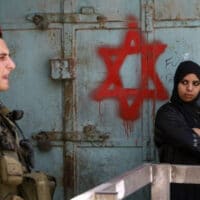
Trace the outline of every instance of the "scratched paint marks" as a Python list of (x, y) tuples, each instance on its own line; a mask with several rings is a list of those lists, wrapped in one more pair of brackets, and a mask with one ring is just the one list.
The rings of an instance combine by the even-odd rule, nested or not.
[[(160, 41), (154, 41), (148, 44), (148, 42), (138, 28), (137, 19), (133, 17), (129, 17), (128, 29), (122, 42), (117, 47), (105, 46), (98, 47), (98, 53), (101, 58), (104, 62), (107, 69), (107, 73), (105, 78), (101, 85), (92, 92), (92, 98), (97, 101), (101, 101), (105, 99), (109, 99), (113, 98), (117, 100), (119, 104), (119, 116), (125, 121), (134, 121), (139, 118), (140, 114), (140, 109), (145, 99), (151, 99), (164, 100), (168, 98), (168, 93), (166, 89), (160, 79), (155, 69), (156, 62), (158, 58), (165, 50), (167, 46)], [(139, 88), (124, 88), (120, 74), (120, 70), (127, 56), (134, 55), (139, 55), (140, 53), (141, 57), (141, 64), (140, 68), (141, 72), (141, 76), (139, 82)], [(154, 88), (151, 90), (148, 86), (149, 80), (154, 84)], [(129, 99), (133, 99), (132, 103), (128, 102)], [(140, 67), (138, 66), (132, 66), (135, 67)]]

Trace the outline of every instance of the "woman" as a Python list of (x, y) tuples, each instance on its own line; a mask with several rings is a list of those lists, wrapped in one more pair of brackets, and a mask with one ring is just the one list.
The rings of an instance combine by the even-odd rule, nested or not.
[[(177, 164), (190, 165), (200, 165), (200, 108), (198, 104), (199, 95), (200, 89), (200, 66), (192, 61), (185, 61), (180, 63), (175, 73), (174, 80), (174, 86), (172, 94), (170, 101), (159, 108), (156, 115), (155, 124), (155, 143), (158, 149), (160, 162), (163, 163)], [(200, 199), (200, 186), (192, 184), (171, 184), (171, 200), (195, 200)]]

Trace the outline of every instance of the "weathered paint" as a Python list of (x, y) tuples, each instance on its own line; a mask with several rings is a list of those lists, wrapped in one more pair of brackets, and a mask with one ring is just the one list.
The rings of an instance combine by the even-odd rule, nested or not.
[[(75, 0), (9, 0), (0, 2), (0, 22), (17, 66), (16, 70), (11, 78), (11, 87), (10, 91), (1, 95), (1, 99), (12, 109), (23, 109), (25, 113), (24, 118), (19, 122), (26, 136), (33, 139), (36, 153), (36, 169), (45, 171), (56, 176), (57, 183), (55, 199), (68, 199), (73, 196), (126, 171), (144, 162), (155, 160), (153, 144), (153, 120), (156, 110), (170, 92), (172, 88), (174, 71), (178, 63), (187, 57), (200, 63), (198, 39), (200, 34), (199, 11), (199, 1), (160, 0)], [(118, 95), (118, 100), (111, 98), (110, 94), (103, 98), (100, 94), (98, 103), (89, 95), (103, 84), (108, 72), (115, 72), (119, 83), (134, 92), (131, 99), (122, 104), (122, 113), (119, 117), (119, 101), (123, 98)], [(146, 51), (152, 50), (153, 60), (146, 59), (145, 64), (141, 65), (142, 55), (130, 54), (119, 67), (119, 71), (107, 70), (103, 57), (96, 53), (97, 48), (102, 56), (108, 50), (102, 48), (106, 46), (113, 51), (121, 45), (138, 52), (143, 46)], [(74, 69), (63, 74), (59, 70), (62, 59), (67, 60), (72, 59), (73, 63), (69, 63)], [(59, 71), (54, 71), (52, 80), (49, 60), (61, 59), (56, 63)], [(127, 27), (127, 17), (132, 14), (137, 18), (135, 27)], [(129, 199), (148, 199), (148, 192), (142, 192)], [(133, 48), (130, 41), (138, 38), (137, 48)], [(33, 17), (37, 15), (44, 17), (39, 24)], [(147, 89), (141, 95), (136, 95), (143, 87)], [(164, 93), (154, 93), (156, 89), (161, 89)], [(152, 61), (150, 68), (146, 68), (148, 61)], [(153, 94), (148, 93), (149, 89), (153, 90)], [(140, 84), (143, 76), (144, 82)], [(43, 150), (42, 143), (46, 145)], [(113, 79), (110, 74), (109, 80)], [(132, 109), (133, 104), (136, 110)], [(183, 8), (183, 12), (178, 11)]]
[[(140, 35), (140, 31), (136, 29), (138, 29), (137, 19), (133, 17), (128, 19), (133, 22), (128, 23), (128, 30), (122, 43), (117, 47), (113, 47), (105, 46), (98, 48), (98, 53), (102, 58), (106, 66), (107, 70), (107, 74), (105, 79), (99, 87), (94, 91), (92, 95), (95, 100), (100, 101), (107, 98), (115, 98), (119, 103), (119, 113), (120, 117), (124, 120), (128, 120), (133, 121), (140, 117), (140, 109), (144, 100), (149, 99), (165, 100), (168, 99), (168, 93), (165, 88), (158, 76), (157, 72), (155, 70), (155, 65), (158, 58), (164, 51), (167, 45), (162, 43), (158, 41), (154, 41), (151, 43), (147, 42), (143, 35)], [(136, 54), (140, 54), (141, 60), (141, 78), (138, 78), (138, 88), (126, 88), (123, 84), (122, 79), (120, 75), (120, 71), (127, 56)], [(154, 89), (148, 89), (149, 81), (153, 81)], [(127, 101), (132, 100), (131, 104)], [(130, 30), (135, 29), (137, 30)]]
[(192, 0), (188, 2), (187, 0), (161, 0), (163, 1), (158, 0), (154, 0), (155, 6), (155, 19), (158, 20), (188, 20), (200, 19), (200, 2), (197, 0)]

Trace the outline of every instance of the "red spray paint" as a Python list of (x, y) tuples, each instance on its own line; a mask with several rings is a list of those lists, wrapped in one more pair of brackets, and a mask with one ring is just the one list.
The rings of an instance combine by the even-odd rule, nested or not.
[[(159, 41), (154, 41), (150, 43), (147, 42), (143, 34), (141, 36), (136, 19), (137, 18), (131, 17), (131, 23), (128, 24), (128, 30), (125, 35), (124, 39), (118, 47), (102, 46), (98, 48), (98, 54), (103, 60), (107, 69), (107, 74), (105, 79), (99, 87), (92, 92), (92, 96), (94, 100), (99, 101), (106, 99), (114, 98), (118, 101), (119, 105), (119, 114), (121, 118), (125, 121), (134, 121), (139, 118), (140, 113), (140, 109), (142, 105), (144, 100), (149, 99), (153, 99), (164, 100), (168, 98), (168, 94), (159, 77), (155, 69), (156, 62), (158, 58), (165, 50), (167, 46)], [(133, 55), (140, 54), (141, 56), (141, 77), (139, 81), (139, 88), (124, 88), (120, 74), (120, 70), (127, 56)], [(154, 85), (154, 89), (148, 89), (148, 82), (151, 80)], [(131, 105), (127, 102), (129, 98), (135, 99), (134, 100)]]

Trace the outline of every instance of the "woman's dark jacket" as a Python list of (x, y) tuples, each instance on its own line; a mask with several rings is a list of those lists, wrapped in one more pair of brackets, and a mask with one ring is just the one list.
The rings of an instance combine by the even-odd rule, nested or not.
[[(190, 165), (200, 165), (200, 137), (197, 136), (189, 126), (182, 113), (171, 103), (166, 103), (159, 109), (156, 116), (155, 125), (155, 143), (158, 149), (160, 162), (163, 163), (177, 164)], [(190, 184), (179, 184), (171, 183), (171, 189), (170, 194), (171, 196), (170, 200), (200, 200), (200, 185)], [(193, 119), (196, 123), (200, 123), (200, 118), (197, 112), (193, 117)]]
[[(190, 165), (196, 165), (200, 164), (200, 137), (196, 135), (194, 131), (189, 126), (183, 115), (173, 104), (169, 102), (163, 105), (157, 112), (155, 123), (155, 143), (158, 149), (160, 162), (165, 163)], [(198, 121), (200, 125), (200, 117), (197, 112), (195, 116), (189, 116), (194, 118), (194, 121)]]

